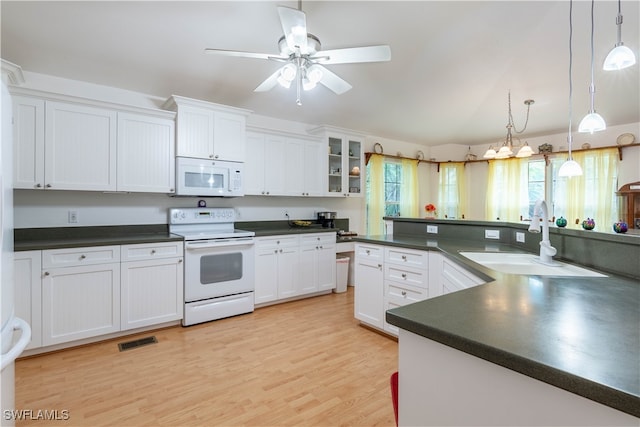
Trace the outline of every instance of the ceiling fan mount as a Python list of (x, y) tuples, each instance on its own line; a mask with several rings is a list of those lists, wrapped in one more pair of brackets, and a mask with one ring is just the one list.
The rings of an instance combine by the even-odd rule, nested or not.
[(389, 61), (391, 57), (389, 45), (383, 45), (337, 49), (322, 51), (319, 38), (307, 32), (306, 21), (306, 15), (302, 10), (279, 6), (278, 11), (284, 35), (278, 40), (280, 55), (207, 48), (205, 52), (211, 54), (259, 59), (265, 59), (285, 63), (253, 91), (258, 92), (269, 91), (278, 84), (288, 89), (292, 82), (296, 80), (297, 96), (296, 103), (301, 106), (301, 90), (312, 90), (318, 82), (337, 94), (341, 94), (353, 88), (350, 84), (326, 68), (324, 65), (369, 62), (382, 62)]

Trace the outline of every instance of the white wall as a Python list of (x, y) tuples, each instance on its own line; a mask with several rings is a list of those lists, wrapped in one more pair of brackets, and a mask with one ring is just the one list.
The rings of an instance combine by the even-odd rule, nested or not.
[[(16, 190), (15, 195), (15, 224), (16, 228), (70, 226), (67, 221), (68, 209), (78, 210), (79, 218), (78, 226), (134, 224), (155, 224), (166, 223), (167, 209), (171, 207), (195, 206), (198, 198), (174, 198), (164, 195), (142, 194), (106, 194), (91, 192), (80, 192)], [(337, 211), (339, 217), (349, 217), (351, 230), (363, 233), (364, 199), (330, 198), (249, 197), (229, 199), (207, 199), (208, 206), (235, 207), (241, 220), (275, 220), (284, 219), (284, 209), (288, 209), (291, 219), (314, 218), (316, 211), (324, 210)], [(148, 108), (160, 108), (167, 98), (24, 71), (25, 87), (40, 90), (115, 103)], [(365, 152), (373, 152), (374, 143), (381, 143), (385, 154), (398, 155), (415, 158), (421, 150), (425, 159), (440, 161), (462, 161), (470, 148), (465, 144), (452, 144), (430, 147), (408, 142), (370, 136), (365, 139)], [(467, 163), (467, 177), (469, 185), (469, 207), (468, 219), (484, 219), (486, 188), (487, 162)], [(574, 148), (578, 148), (587, 141), (593, 147), (615, 145), (617, 136), (623, 133), (632, 133), (640, 139), (640, 122), (626, 125), (613, 126), (604, 131), (592, 135), (574, 133)], [(420, 188), (420, 204), (437, 203), (438, 173), (436, 164), (420, 163), (418, 169)], [(316, 125), (277, 119), (253, 114), (246, 119), (248, 126), (305, 134), (307, 129)], [(619, 185), (640, 180), (640, 146), (623, 149), (624, 158), (620, 164)], [(556, 151), (566, 150), (566, 133), (525, 139), (536, 152), (540, 144), (551, 143)], [(485, 144), (471, 146), (471, 152), (481, 159), (485, 150), (496, 140)]]

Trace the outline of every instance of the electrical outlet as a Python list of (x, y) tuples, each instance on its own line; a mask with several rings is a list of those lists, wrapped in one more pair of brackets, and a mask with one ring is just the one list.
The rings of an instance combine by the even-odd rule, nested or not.
[(436, 225), (427, 225), (427, 233), (437, 234), (438, 232), (438, 226)]
[(516, 232), (516, 242), (523, 243), (525, 243), (525, 233), (523, 232)]
[(78, 223), (78, 212), (75, 210), (69, 210), (68, 213), (68, 223)]
[(485, 230), (485, 238), (488, 239), (496, 239), (496, 240), (500, 239), (500, 231), (498, 230)]

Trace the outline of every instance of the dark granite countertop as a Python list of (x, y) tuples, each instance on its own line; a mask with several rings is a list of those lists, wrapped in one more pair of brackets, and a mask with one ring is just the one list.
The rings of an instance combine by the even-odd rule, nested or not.
[(292, 222), (284, 220), (264, 221), (257, 221), (235, 222), (235, 227), (241, 229), (255, 232), (255, 237), (260, 237), (280, 235), (313, 233), (328, 232), (334, 232), (336, 233), (340, 230), (344, 230), (348, 229), (348, 219), (335, 219), (335, 228), (326, 228), (312, 219), (308, 219), (312, 224), (308, 226), (295, 226)]
[(389, 323), (401, 328), (630, 414), (640, 418), (640, 284), (638, 280), (607, 273), (608, 277), (573, 277), (525, 276), (500, 273), (475, 263), (460, 255), (460, 251), (522, 251), (506, 244), (441, 238), (372, 236), (355, 238), (356, 241), (438, 251), (487, 281), (486, 284), (386, 311), (386, 318)]
[(165, 223), (160, 225), (136, 225), (114, 226), (70, 227), (42, 228), (14, 229), (14, 251), (55, 249), (81, 247), (116, 245), (162, 242), (182, 241), (183, 237), (168, 232), (168, 227)]

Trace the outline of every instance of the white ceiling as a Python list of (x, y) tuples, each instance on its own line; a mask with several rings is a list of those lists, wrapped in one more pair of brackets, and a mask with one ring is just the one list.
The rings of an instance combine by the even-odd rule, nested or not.
[[(568, 67), (569, 1), (304, 1), (308, 30), (319, 38), (324, 49), (384, 44), (391, 45), (392, 62), (332, 65), (327, 67), (353, 85), (350, 91), (338, 96), (322, 86), (303, 94), (303, 106), (295, 105), (295, 89), (276, 88), (266, 93), (253, 93), (253, 89), (280, 66), (277, 62), (255, 59), (222, 57), (203, 54), (205, 47), (278, 54), (277, 42), (282, 32), (276, 8), (277, 4), (297, 8), (297, 1), (191, 1), (104, 2), (90, 1), (57, 2), (1, 1), (1, 58), (20, 65), (24, 70), (96, 83), (164, 97), (174, 94), (250, 109), (257, 114), (312, 124), (328, 124), (362, 131), (381, 137), (429, 145), (485, 143), (505, 138), (507, 119), (507, 91), (511, 90), (514, 122), (519, 130), (525, 122), (524, 99), (535, 99), (525, 137), (566, 132), (568, 125)], [(617, 72), (602, 72), (601, 63), (616, 41), (617, 1), (598, 1), (595, 5), (595, 107), (610, 126), (640, 121), (639, 65)], [(590, 50), (590, 2), (578, 0), (573, 4), (574, 90), (574, 129), (589, 108)], [(638, 56), (640, 1), (623, 1), (623, 40)]]

